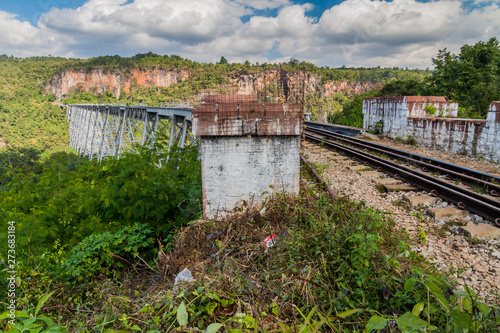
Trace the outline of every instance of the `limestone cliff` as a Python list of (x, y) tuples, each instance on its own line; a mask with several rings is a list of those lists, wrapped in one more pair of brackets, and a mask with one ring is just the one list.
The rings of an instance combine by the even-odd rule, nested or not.
[[(373, 89), (378, 89), (382, 88), (382, 83), (369, 81), (365, 82), (350, 82), (346, 80), (340, 81), (332, 81), (321, 84), (321, 78), (307, 73), (303, 78), (302, 73), (287, 73), (287, 79), (291, 86), (300, 87), (304, 87), (306, 94), (313, 93), (320, 93), (323, 97), (327, 97), (339, 93), (350, 95), (363, 93)], [(231, 80), (238, 88), (237, 94), (254, 94), (258, 91), (261, 91), (267, 85), (273, 82), (277, 82), (279, 71), (271, 71), (263, 73), (255, 74), (234, 75)]]
[(45, 90), (46, 94), (53, 93), (59, 98), (67, 96), (71, 94), (76, 90), (82, 90), (86, 92), (91, 92), (95, 94), (102, 93), (107, 91), (112, 92), (118, 99), (122, 88), (127, 92), (135, 85), (142, 87), (158, 86), (163, 87), (167, 87), (172, 84), (180, 82), (188, 78), (190, 73), (186, 70), (177, 70), (175, 71), (160, 69), (143, 70), (135, 68), (119, 71), (109, 72), (104, 72), (100, 69), (95, 69), (89, 72), (82, 70), (79, 71), (69, 70), (53, 77), (45, 86)]
[[(114, 94), (118, 99), (122, 88), (128, 93), (134, 86), (143, 87), (150, 87), (155, 86), (166, 87), (190, 78), (190, 70), (142, 69), (135, 68), (117, 71), (110, 71), (104, 72), (100, 69), (94, 69), (89, 72), (82, 70), (69, 70), (53, 77), (45, 86), (46, 94), (53, 93), (59, 98), (71, 95), (74, 91), (79, 90), (96, 94), (108, 91)], [(342, 81), (327, 82), (322, 84), (320, 78), (312, 74), (306, 74), (304, 78), (301, 73), (287, 73), (286, 78), (290, 85), (304, 88), (306, 93), (319, 93), (324, 97), (339, 93), (350, 95), (362, 93), (372, 89), (382, 87), (382, 82), (350, 82), (346, 80)], [(267, 72), (243, 74), (233, 74), (229, 79), (235, 87), (238, 94), (254, 94), (258, 91), (262, 91), (265, 86), (277, 81), (281, 74), (279, 70), (272, 70)]]

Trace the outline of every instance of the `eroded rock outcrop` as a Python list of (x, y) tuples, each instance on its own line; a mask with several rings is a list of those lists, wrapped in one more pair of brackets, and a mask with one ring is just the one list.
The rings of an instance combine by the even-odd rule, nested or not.
[[(135, 87), (167, 87), (173, 84), (181, 82), (189, 78), (191, 74), (189, 70), (147, 69), (132, 68), (113, 71), (104, 71), (100, 69), (94, 69), (90, 71), (80, 70), (68, 70), (54, 76), (45, 86), (46, 94), (53, 93), (59, 98), (66, 97), (79, 90), (96, 94), (109, 91), (119, 98), (121, 89), (128, 92)], [(312, 74), (292, 73), (286, 73), (286, 79), (290, 86), (300, 87), (300, 91), (305, 88), (305, 94), (318, 93), (325, 97), (340, 93), (349, 95), (363, 93), (372, 89), (382, 87), (382, 82), (368, 82), (332, 81), (321, 84), (321, 78)], [(277, 70), (263, 72), (242, 74), (238, 73), (232, 75), (229, 80), (237, 88), (235, 93), (251, 95), (263, 90), (267, 86), (275, 84), (282, 78), (283, 73)]]
[(172, 84), (181, 82), (189, 77), (189, 70), (176, 70), (176, 71), (161, 69), (142, 70), (137, 68), (132, 68), (119, 71), (107, 71), (105, 72), (101, 69), (94, 69), (90, 72), (83, 70), (76, 71), (74, 70), (69, 70), (53, 77), (45, 86), (45, 90), (46, 94), (53, 93), (59, 98), (67, 96), (77, 90), (81, 90), (87, 92), (91, 92), (94, 94), (103, 93), (107, 91), (111, 92), (119, 99), (121, 89), (128, 93), (133, 86), (144, 87), (150, 87), (154, 86), (167, 87)]

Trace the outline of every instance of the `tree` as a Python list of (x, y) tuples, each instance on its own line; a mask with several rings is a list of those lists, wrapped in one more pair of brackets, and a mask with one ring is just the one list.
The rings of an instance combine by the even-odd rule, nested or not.
[(295, 66), (299, 64), (300, 63), (298, 59), (294, 58), (290, 58), (288, 64), (292, 66)]
[(467, 108), (481, 116), (484, 117), (491, 102), (500, 99), (500, 45), (495, 36), (486, 42), (481, 41), (473, 45), (463, 45), (459, 55), (452, 54), (445, 49), (439, 51), (438, 56), (432, 59), (437, 71), (433, 77), (433, 85), (436, 93), (448, 96), (450, 99), (458, 101), (462, 107)]
[(403, 80), (395, 80), (388, 82), (390, 83), (385, 84), (381, 91), (382, 96), (414, 96), (423, 95), (424, 90), (425, 92), (424, 83), (420, 80), (418, 80), (411, 78)]
[(221, 58), (219, 62), (218, 63), (218, 64), (223, 65), (227, 65), (228, 63), (227, 59), (223, 56), (221, 56)]

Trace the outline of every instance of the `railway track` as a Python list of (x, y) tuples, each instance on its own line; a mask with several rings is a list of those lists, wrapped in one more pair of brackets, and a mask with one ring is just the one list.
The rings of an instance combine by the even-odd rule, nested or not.
[[(340, 152), (381, 172), (388, 174), (393, 177), (404, 181), (456, 205), (461, 209), (465, 209), (494, 222), (500, 228), (500, 202), (496, 197), (500, 192), (500, 178), (474, 170), (415, 154), (332, 132), (316, 128), (306, 127), (305, 134), (306, 140), (315, 143), (322, 144), (326, 147)], [(438, 172), (450, 181), (454, 179), (487, 191), (491, 196), (483, 195), (475, 191), (432, 176), (428, 172)], [(389, 158), (404, 163), (408, 165), (399, 164), (388, 159)], [(383, 158), (377, 155), (381, 155), (388, 158)], [(412, 167), (420, 168), (420, 171)]]

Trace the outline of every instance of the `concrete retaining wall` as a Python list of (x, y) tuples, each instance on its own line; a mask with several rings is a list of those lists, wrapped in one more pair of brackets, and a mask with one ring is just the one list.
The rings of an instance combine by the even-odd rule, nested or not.
[[(382, 133), (391, 138), (400, 138), (405, 139), (409, 136), (413, 137), (420, 145), (441, 149), (445, 151), (475, 155), (480, 155), (495, 162), (500, 163), (500, 102), (493, 102), (490, 106), (486, 120), (468, 119), (457, 119), (458, 103), (451, 103), (444, 97), (432, 97), (411, 96), (405, 97), (369, 98), (363, 101), (364, 129), (371, 129), (379, 122), (383, 122)], [(436, 112), (433, 116), (427, 111), (432, 109), (426, 106), (431, 105), (436, 106)]]

